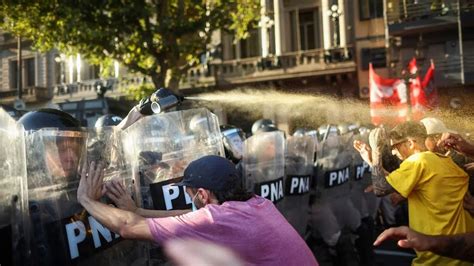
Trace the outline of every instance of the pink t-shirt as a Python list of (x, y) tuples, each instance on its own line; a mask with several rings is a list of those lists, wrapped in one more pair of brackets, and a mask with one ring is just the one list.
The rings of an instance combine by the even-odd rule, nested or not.
[(160, 243), (173, 238), (188, 238), (212, 242), (230, 248), (249, 264), (262, 265), (318, 265), (314, 256), (304, 241), (269, 200), (256, 196), (245, 202), (235, 201), (226, 202), (220, 205), (209, 204), (199, 210), (175, 217), (146, 219), (155, 242)]

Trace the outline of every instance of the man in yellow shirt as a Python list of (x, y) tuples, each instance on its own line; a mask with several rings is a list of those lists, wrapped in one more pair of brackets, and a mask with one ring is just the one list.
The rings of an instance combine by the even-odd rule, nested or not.
[[(428, 151), (425, 146), (426, 130), (423, 125), (416, 122), (406, 122), (399, 125), (389, 132), (389, 136), (392, 152), (403, 161), (399, 168), (389, 174), (383, 169), (381, 159), (381, 152), (387, 138), (384, 130), (380, 128), (376, 129), (371, 133), (369, 142), (372, 149), (371, 156), (364, 156), (370, 157), (373, 169), (372, 174), (374, 193), (379, 196), (385, 195), (395, 192), (408, 199), (410, 228), (427, 235), (450, 235), (464, 233), (474, 230), (474, 222), (469, 214), (463, 207), (463, 199), (468, 187), (468, 175), (453, 162), (451, 158)], [(472, 265), (461, 261), (440, 256), (430, 252), (417, 252), (417, 258), (413, 259), (412, 265)], [(362, 153), (363, 149), (359, 149), (355, 143), (356, 148)]]

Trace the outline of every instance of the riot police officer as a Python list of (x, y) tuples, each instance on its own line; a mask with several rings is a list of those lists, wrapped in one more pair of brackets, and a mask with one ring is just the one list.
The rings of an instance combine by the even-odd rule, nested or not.
[(314, 171), (314, 182), (315, 186), (311, 206), (311, 224), (313, 236), (318, 237), (318, 233), (327, 245), (335, 265), (350, 265), (357, 261), (357, 255), (353, 252), (354, 248), (350, 235), (345, 234), (347, 229), (351, 232), (355, 232), (361, 224), (360, 214), (353, 204), (349, 197), (350, 187), (349, 180), (352, 161), (352, 155), (346, 151), (343, 145), (343, 140), (339, 135), (337, 128), (330, 126), (322, 126), (325, 130), (322, 136)]
[(53, 109), (41, 109), (36, 111), (25, 114), (19, 121), (29, 133), (26, 137), (26, 159), (27, 163), (29, 212), (30, 226), (30, 246), (32, 263), (38, 265), (68, 265), (77, 264), (81, 265), (92, 264), (115, 265), (119, 263), (130, 264), (142, 256), (139, 249), (139, 245), (131, 241), (119, 241), (119, 236), (109, 231), (88, 215), (77, 201), (76, 194), (79, 180), (78, 171), (80, 163), (87, 160), (87, 153), (86, 146), (88, 133), (74, 117), (62, 111)]
[(100, 116), (96, 121), (94, 127), (98, 128), (102, 127), (111, 126), (115, 126), (119, 124), (123, 119), (122, 117), (112, 114), (105, 114), (107, 115)]
[(306, 132), (297, 131), (293, 136), (288, 137), (286, 141), (285, 170), (285, 176), (284, 180), (285, 190), (285, 198), (282, 204), (282, 212), (289, 222), (297, 231), (302, 237), (305, 237), (308, 224), (309, 212), (310, 184), (313, 172), (313, 166), (315, 150), (314, 138), (306, 135)]
[(253, 136), (259, 132), (270, 132), (278, 130), (278, 129), (275, 124), (271, 119), (259, 119), (253, 123), (251, 130)]
[(225, 153), (226, 158), (230, 160), (235, 164), (238, 165), (242, 159), (244, 140), (245, 142), (245, 136), (244, 132), (240, 128), (230, 125), (220, 125), (220, 130), (222, 137)]

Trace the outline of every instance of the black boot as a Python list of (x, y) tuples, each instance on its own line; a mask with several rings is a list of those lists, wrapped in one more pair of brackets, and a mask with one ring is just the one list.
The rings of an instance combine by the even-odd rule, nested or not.
[(361, 224), (357, 229), (356, 233), (358, 237), (355, 241), (355, 246), (357, 250), (359, 257), (361, 265), (374, 265), (374, 257), (375, 257), (373, 249), (374, 233), (374, 221), (371, 216), (366, 216), (368, 217), (363, 218)]
[(352, 240), (351, 234), (347, 233), (342, 233), (335, 247), (331, 247), (333, 266), (355, 266), (359, 265), (357, 257)]

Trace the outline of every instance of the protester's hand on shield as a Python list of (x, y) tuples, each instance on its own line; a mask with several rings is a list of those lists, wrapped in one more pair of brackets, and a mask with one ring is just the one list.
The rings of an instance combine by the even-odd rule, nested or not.
[(86, 161), (82, 166), (81, 177), (79, 185), (77, 192), (77, 196), (79, 203), (83, 199), (88, 199), (97, 200), (102, 197), (105, 193), (105, 186), (103, 185), (104, 171), (104, 163), (102, 162), (97, 163), (93, 161), (88, 166)]
[(106, 194), (115, 204), (118, 208), (132, 212), (136, 212), (138, 208), (135, 203), (130, 194), (125, 187), (120, 181), (116, 180), (112, 180), (111, 182), (106, 183)]
[(353, 146), (360, 154), (363, 160), (369, 164), (370, 166), (372, 165), (372, 161), (371, 150), (370, 146), (365, 143), (365, 142), (359, 140), (355, 140), (354, 139)]

